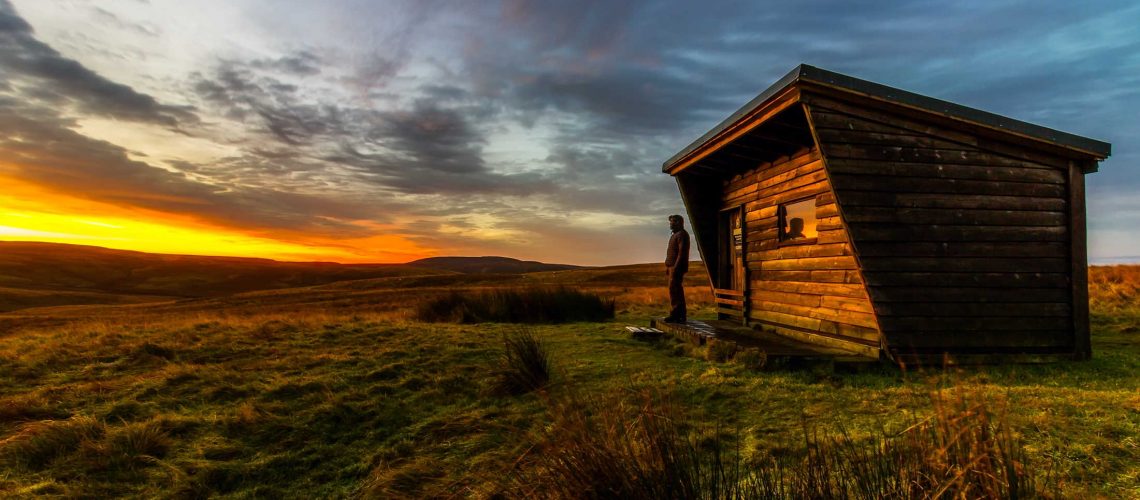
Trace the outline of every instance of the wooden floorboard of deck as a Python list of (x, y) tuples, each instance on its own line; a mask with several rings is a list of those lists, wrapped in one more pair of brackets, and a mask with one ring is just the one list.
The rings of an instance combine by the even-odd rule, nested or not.
[(770, 332), (752, 329), (731, 321), (715, 320), (706, 322), (691, 320), (685, 323), (669, 323), (658, 317), (650, 321), (650, 325), (676, 337), (698, 344), (705, 344), (709, 338), (736, 342), (738, 346), (758, 348), (765, 352), (770, 357), (807, 358), (826, 358), (841, 361), (878, 361), (849, 351), (802, 342)]

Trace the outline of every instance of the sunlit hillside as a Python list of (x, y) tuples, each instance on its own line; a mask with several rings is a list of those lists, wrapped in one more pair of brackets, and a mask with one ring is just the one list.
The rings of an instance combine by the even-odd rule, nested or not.
[(407, 264), (342, 264), (323, 262), (282, 262), (266, 259), (157, 254), (108, 249), (97, 247), (48, 243), (0, 241), (0, 312), (32, 307), (83, 304), (122, 304), (163, 301), (197, 297), (216, 297), (251, 291), (291, 288), (362, 279), (476, 273), (515, 273), (576, 268), (572, 266), (521, 261), (504, 257), (442, 258), (427, 259)]

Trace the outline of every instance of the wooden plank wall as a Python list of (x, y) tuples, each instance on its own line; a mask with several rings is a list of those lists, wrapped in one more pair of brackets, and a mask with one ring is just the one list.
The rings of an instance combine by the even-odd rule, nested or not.
[[(749, 300), (748, 317), (752, 324), (758, 323), (779, 333), (805, 340), (834, 345), (835, 340), (868, 347), (863, 352), (878, 352), (879, 332), (870, 301), (862, 283), (850, 241), (839, 216), (838, 208), (818, 149), (813, 147), (759, 166), (724, 181), (721, 209), (745, 206), (745, 261), (748, 271)], [(816, 243), (779, 246), (777, 205), (815, 196), (819, 235)]]
[(1069, 352), (1073, 349), (1068, 176), (1068, 161), (1020, 147), (988, 141), (964, 132), (929, 125), (916, 118), (814, 95), (805, 97), (832, 181), (863, 268), (863, 275), (888, 345), (898, 354), (1042, 352)]

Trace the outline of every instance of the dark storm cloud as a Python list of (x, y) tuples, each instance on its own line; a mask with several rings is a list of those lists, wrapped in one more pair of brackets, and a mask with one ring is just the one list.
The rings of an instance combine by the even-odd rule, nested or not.
[(128, 86), (108, 80), (74, 60), (62, 56), (59, 52), (36, 39), (32, 28), (15, 10), (7, 0), (0, 0), (0, 67), (4, 70), (6, 79), (38, 88), (39, 92), (65, 98), (86, 113), (118, 119), (149, 123), (174, 128), (197, 121), (192, 109), (161, 104), (151, 96), (140, 93)]
[[(282, 76), (261, 64), (224, 61), (209, 76), (198, 75), (194, 87), (205, 104), (230, 119), (245, 123), (278, 143), (274, 155), (301, 158), (348, 167), (361, 174), (361, 179), (385, 189), (404, 194), (525, 194), (551, 190), (553, 186), (544, 176), (532, 173), (509, 174), (492, 171), (483, 158), (483, 149), (487, 143), (487, 130), (475, 124), (489, 122), (495, 113), (492, 108), (473, 101), (467, 91), (455, 86), (427, 84), (419, 91), (425, 96), (400, 107), (384, 109), (320, 100), (319, 96), (300, 95), (297, 88), (281, 80)], [(247, 157), (258, 157), (266, 152), (265, 148), (246, 148)], [(252, 177), (260, 174), (255, 171), (247, 171)]]
[(301, 76), (313, 76), (321, 73), (321, 66), (322, 62), (321, 58), (311, 52), (302, 50), (292, 54), (273, 59), (262, 59), (251, 62), (251, 66), (261, 69), (275, 70), (288, 75)]
[[(1064, 3), (1030, 5), (1014, 2), (855, 2), (815, 1), (775, 3), (737, 2), (550, 2), (518, 0), (505, 2), (470, 33), (461, 73), (475, 96), (505, 110), (496, 118), (516, 121), (526, 127), (548, 126), (557, 132), (544, 143), (549, 153), (544, 162), (562, 189), (538, 196), (565, 210), (648, 216), (682, 209), (674, 184), (660, 173), (660, 163), (738, 108), (799, 63), (807, 63), (1067, 131), (1116, 142), (1116, 153), (1104, 169), (1139, 160), (1126, 143), (1139, 132), (1135, 117), (1120, 113), (1121, 103), (1140, 101), (1140, 37), (1129, 23), (1140, 11), (1126, 2)], [(560, 224), (536, 224), (516, 229), (543, 234), (557, 242), (568, 229)], [(1124, 186), (1140, 184), (1136, 175), (1118, 175)]]

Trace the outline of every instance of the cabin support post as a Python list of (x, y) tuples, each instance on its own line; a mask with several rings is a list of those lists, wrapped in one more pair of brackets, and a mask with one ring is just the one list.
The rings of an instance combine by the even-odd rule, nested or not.
[(1091, 344), (1089, 327), (1088, 270), (1086, 233), (1084, 165), (1070, 160), (1068, 171), (1071, 256), (1072, 311), (1074, 342), (1074, 359), (1086, 360), (1091, 358)]

